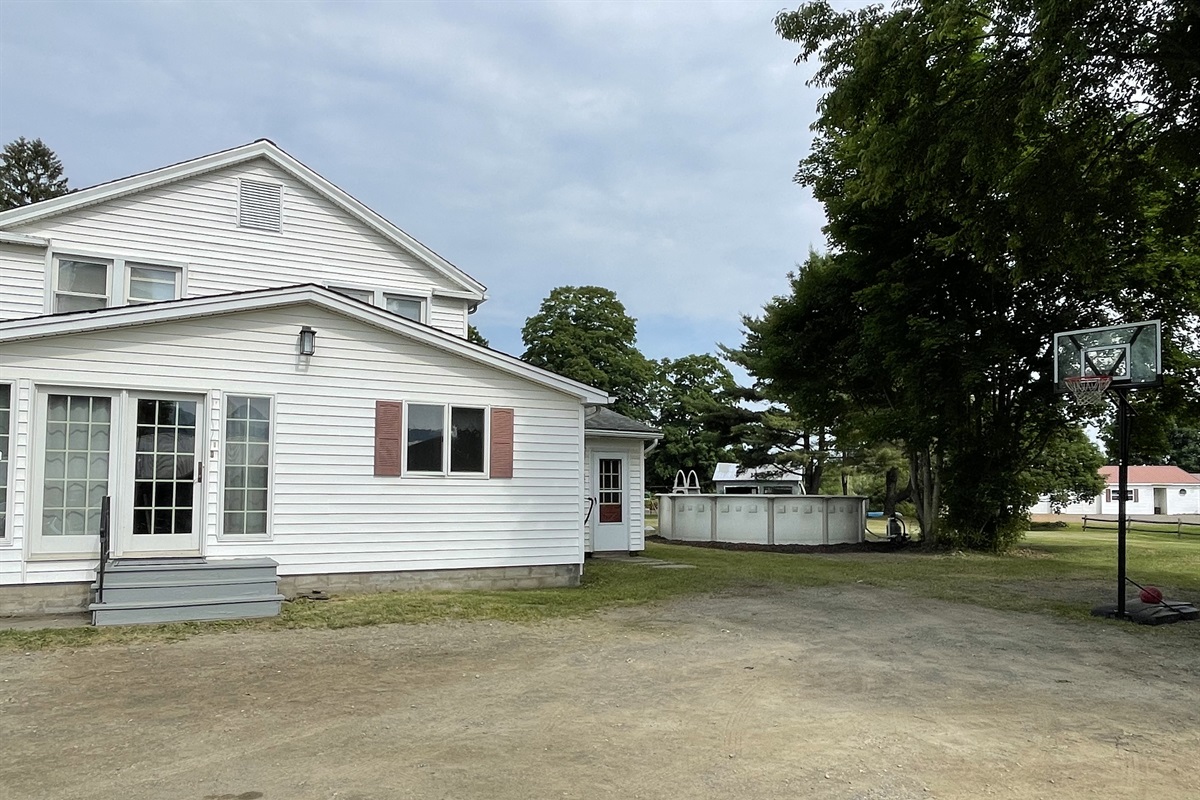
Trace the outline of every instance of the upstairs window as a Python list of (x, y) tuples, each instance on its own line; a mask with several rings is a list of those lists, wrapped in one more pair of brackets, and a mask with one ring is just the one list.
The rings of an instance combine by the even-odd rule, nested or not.
[(275, 232), (281, 232), (282, 210), (282, 185), (241, 178), (239, 185), (238, 227)]
[(371, 304), (374, 304), (374, 292), (371, 290), (351, 287), (329, 286), (331, 290), (350, 298)]
[(136, 264), (128, 264), (127, 300), (131, 304), (178, 299), (179, 294), (180, 271), (176, 269)]
[(174, 300), (182, 297), (183, 267), (127, 261), (121, 258), (105, 259), (66, 255), (54, 258), (51, 303), (51, 313), (61, 313), (93, 310), (122, 305)]
[(425, 322), (425, 314), (426, 298), (414, 295), (396, 294), (363, 287), (329, 285), (328, 289), (343, 295), (384, 309), (399, 316), (418, 322)]
[(56, 263), (53, 304), (53, 309), (55, 313), (101, 309), (109, 306), (109, 271), (111, 265), (107, 262), (59, 258)]
[(384, 294), (385, 309), (404, 318), (423, 323), (423, 309), (424, 303), (421, 298), (400, 295)]

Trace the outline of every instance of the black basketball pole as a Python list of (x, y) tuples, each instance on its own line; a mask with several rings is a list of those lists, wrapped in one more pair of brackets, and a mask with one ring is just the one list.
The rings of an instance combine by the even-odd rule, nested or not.
[(1116, 618), (1121, 619), (1126, 618), (1125, 586), (1126, 582), (1126, 540), (1127, 526), (1126, 505), (1128, 493), (1129, 429), (1129, 408), (1124, 390), (1119, 389), (1114, 392), (1117, 396), (1118, 414), (1117, 418), (1119, 459), (1118, 472), (1118, 589)]

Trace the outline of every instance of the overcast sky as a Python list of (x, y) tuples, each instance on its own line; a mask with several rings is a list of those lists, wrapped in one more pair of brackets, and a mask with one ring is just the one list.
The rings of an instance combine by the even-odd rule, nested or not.
[(638, 322), (640, 348), (649, 358), (674, 357), (741, 343), (740, 318), (786, 290), (786, 273), (813, 248), (824, 248), (822, 208), (791, 177), (808, 148), (818, 93), (804, 85), (813, 68), (792, 63), (797, 48), (774, 34), (774, 14), (799, 2), (383, 2), (69, 2), (0, 0), (0, 140), (41, 137), (62, 159), (72, 188), (81, 188), (266, 137), (488, 286), (490, 298), (472, 319), (496, 348), (520, 355), (520, 327), (555, 286), (592, 284), (612, 288)]

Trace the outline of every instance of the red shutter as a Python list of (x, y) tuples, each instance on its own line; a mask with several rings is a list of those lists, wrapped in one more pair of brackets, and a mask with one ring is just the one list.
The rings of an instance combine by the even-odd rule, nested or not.
[(490, 438), (490, 478), (513, 478), (513, 472), (514, 410), (506, 408), (491, 408)]
[(401, 402), (377, 401), (375, 413), (375, 433), (374, 476), (401, 476), (401, 448), (403, 413), (403, 406)]

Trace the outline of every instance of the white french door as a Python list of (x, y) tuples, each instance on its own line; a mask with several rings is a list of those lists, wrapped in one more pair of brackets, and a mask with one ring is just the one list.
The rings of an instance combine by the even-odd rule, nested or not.
[(48, 557), (94, 557), (98, 551), (102, 500), (110, 496), (110, 526), (112, 555), (129, 557), (191, 555), (200, 553), (202, 523), (204, 430), (203, 397), (70, 388), (41, 390), (36, 397), (35, 417), (38, 421), (34, 467), (32, 555)]
[(126, 404), (125, 434), (133, 464), (126, 480), (122, 481), (120, 498), (113, 501), (122, 506), (118, 519), (120, 527), (117, 539), (117, 554), (129, 557), (199, 554), (203, 491), (202, 438), (202, 401), (198, 398), (135, 395)]

